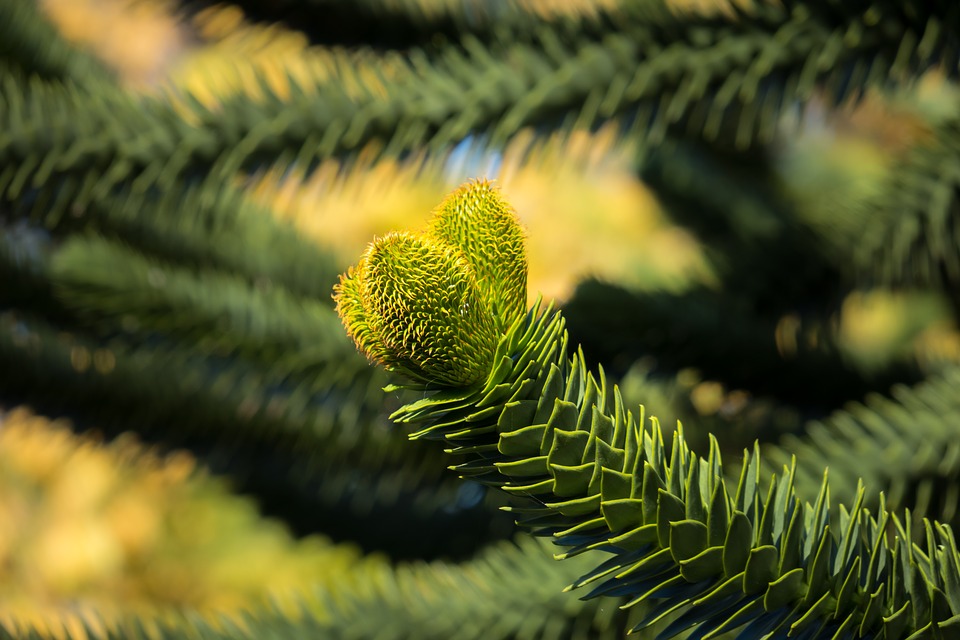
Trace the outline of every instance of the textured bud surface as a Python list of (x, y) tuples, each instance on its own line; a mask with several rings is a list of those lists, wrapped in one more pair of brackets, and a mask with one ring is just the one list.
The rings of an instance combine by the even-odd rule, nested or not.
[(522, 231), (511, 208), (488, 182), (474, 182), (460, 188), (439, 206), (427, 231), (419, 236), (403, 232), (374, 239), (356, 266), (341, 276), (335, 292), (338, 313), (352, 339), (363, 353), (391, 370), (401, 372), (417, 380), (453, 386), (468, 386), (484, 380), (489, 372), (498, 341), (512, 323), (526, 311), (526, 264)]
[(481, 291), (494, 313), (501, 321), (500, 330), (505, 331), (513, 321), (526, 312), (527, 268), (523, 232), (512, 208), (490, 182), (480, 180), (462, 186), (444, 200), (435, 211), (427, 234), (451, 245), (459, 247), (474, 269)]

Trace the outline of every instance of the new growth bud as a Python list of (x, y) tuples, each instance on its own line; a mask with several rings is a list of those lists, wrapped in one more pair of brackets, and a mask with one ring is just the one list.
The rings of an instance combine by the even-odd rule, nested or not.
[(465, 185), (446, 198), (436, 210), (428, 228), (423, 234), (391, 233), (372, 242), (356, 265), (341, 277), (334, 294), (338, 314), (360, 351), (390, 370), (401, 372), (419, 381), (454, 386), (468, 386), (484, 380), (489, 373), (498, 341), (510, 326), (525, 312), (527, 271), (523, 233), (512, 209), (487, 181), (477, 181)]

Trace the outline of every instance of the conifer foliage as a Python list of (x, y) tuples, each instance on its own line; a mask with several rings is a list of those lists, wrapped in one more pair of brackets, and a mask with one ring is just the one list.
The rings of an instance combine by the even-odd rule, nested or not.
[[(7, 415), (67, 418), (73, 430), (113, 437), (129, 432), (164, 451), (184, 451), (260, 505), (259, 521), (277, 517), (298, 536), (321, 535), (330, 566), (312, 589), (272, 606), (250, 602), (223, 613), (183, 603), (149, 610), (85, 609), (73, 594), (38, 616), (3, 604), (13, 579), (9, 528), (0, 523), (0, 637), (621, 638), (949, 638), (960, 635), (960, 446), (960, 280), (959, 5), (952, 1), (849, 0), (716, 1), (666, 0), (455, 2), (444, 0), (237, 0), (217, 8), (191, 0), (166, 3), (193, 39), (209, 37), (211, 15), (247, 16), (225, 28), (250, 52), (270, 21), (308, 41), (281, 72), (235, 59), (220, 62), (241, 85), (207, 93), (175, 80), (144, 92), (129, 88), (107, 62), (62, 36), (40, 2), (0, 1), (0, 434)], [(678, 284), (641, 276), (610, 283), (584, 275), (568, 300), (548, 301), (529, 285), (536, 229), (525, 229), (506, 192), (463, 159), (465, 151), (535, 167), (544, 139), (563, 150), (612, 130), (635, 183), (654, 195), (659, 212), (701, 248), (709, 274)], [(418, 163), (451, 183), (428, 222), (376, 236), (360, 256), (338, 252), (336, 228), (323, 245), (247, 188), (259, 175), (308, 176), (335, 162), (344, 181), (368, 165)], [(584, 231), (608, 214), (587, 202), (574, 246), (603, 253)], [(18, 422), (15, 442), (35, 442), (45, 417)], [(0, 481), (43, 476), (27, 458)], [(20, 499), (2, 500), (0, 517), (23, 517)], [(238, 550), (232, 570), (254, 556)]]

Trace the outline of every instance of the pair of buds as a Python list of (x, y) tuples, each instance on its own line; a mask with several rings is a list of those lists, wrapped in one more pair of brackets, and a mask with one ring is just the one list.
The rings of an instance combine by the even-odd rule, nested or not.
[(523, 232), (513, 210), (489, 181), (476, 181), (462, 186), (438, 206), (426, 230), (417, 235), (399, 231), (374, 239), (357, 264), (341, 277), (334, 294), (337, 311), (349, 335), (364, 354), (393, 371), (401, 372), (416, 380), (448, 386), (469, 386), (487, 378), (498, 342), (513, 322), (526, 312), (527, 267)]

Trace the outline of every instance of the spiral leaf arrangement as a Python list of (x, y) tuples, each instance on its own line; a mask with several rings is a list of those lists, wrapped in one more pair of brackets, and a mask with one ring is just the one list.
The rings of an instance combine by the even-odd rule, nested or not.
[[(736, 489), (728, 488), (717, 441), (712, 438), (706, 459), (690, 451), (679, 428), (666, 438), (656, 418), (646, 424), (625, 407), (618, 389), (590, 373), (580, 352), (570, 356), (563, 314), (538, 303), (519, 321), (514, 321), (521, 295), (504, 284), (522, 285), (515, 269), (524, 264), (518, 230), (505, 221), (506, 205), (491, 208), (471, 203), (486, 202), (484, 182), (460, 189), (441, 206), (430, 229), (420, 238), (396, 233), (375, 242), (337, 288), (338, 309), (353, 339), (369, 356), (414, 378), (415, 383), (439, 383), (445, 387), (396, 411), (393, 420), (421, 426), (411, 437), (445, 442), (451, 454), (467, 457), (455, 469), (462, 475), (536, 502), (517, 511), (520, 523), (568, 548), (561, 558), (598, 550), (613, 554), (570, 587), (592, 586), (586, 597), (626, 597), (624, 608), (644, 602), (660, 602), (633, 630), (658, 625), (658, 639), (679, 636), (704, 640), (736, 630), (738, 638), (953, 638), (960, 627), (960, 553), (950, 526), (923, 520), (923, 535), (915, 537), (909, 516), (902, 520), (886, 508), (882, 496), (877, 514), (864, 507), (865, 487), (859, 485), (852, 505), (841, 505), (839, 521), (831, 522), (829, 490), (825, 475), (815, 505), (800, 500), (795, 489), (796, 460), (764, 482), (758, 448), (745, 453)], [(515, 254), (496, 247), (492, 231), (500, 225), (516, 234)]]
[(334, 291), (338, 313), (352, 339), (364, 354), (388, 368), (425, 382), (459, 387), (472, 386), (487, 375), (500, 337), (525, 312), (527, 268), (523, 233), (515, 213), (489, 181), (476, 181), (464, 185), (441, 203), (426, 230), (422, 234), (392, 233), (376, 239), (363, 254), (357, 266), (342, 276)]

